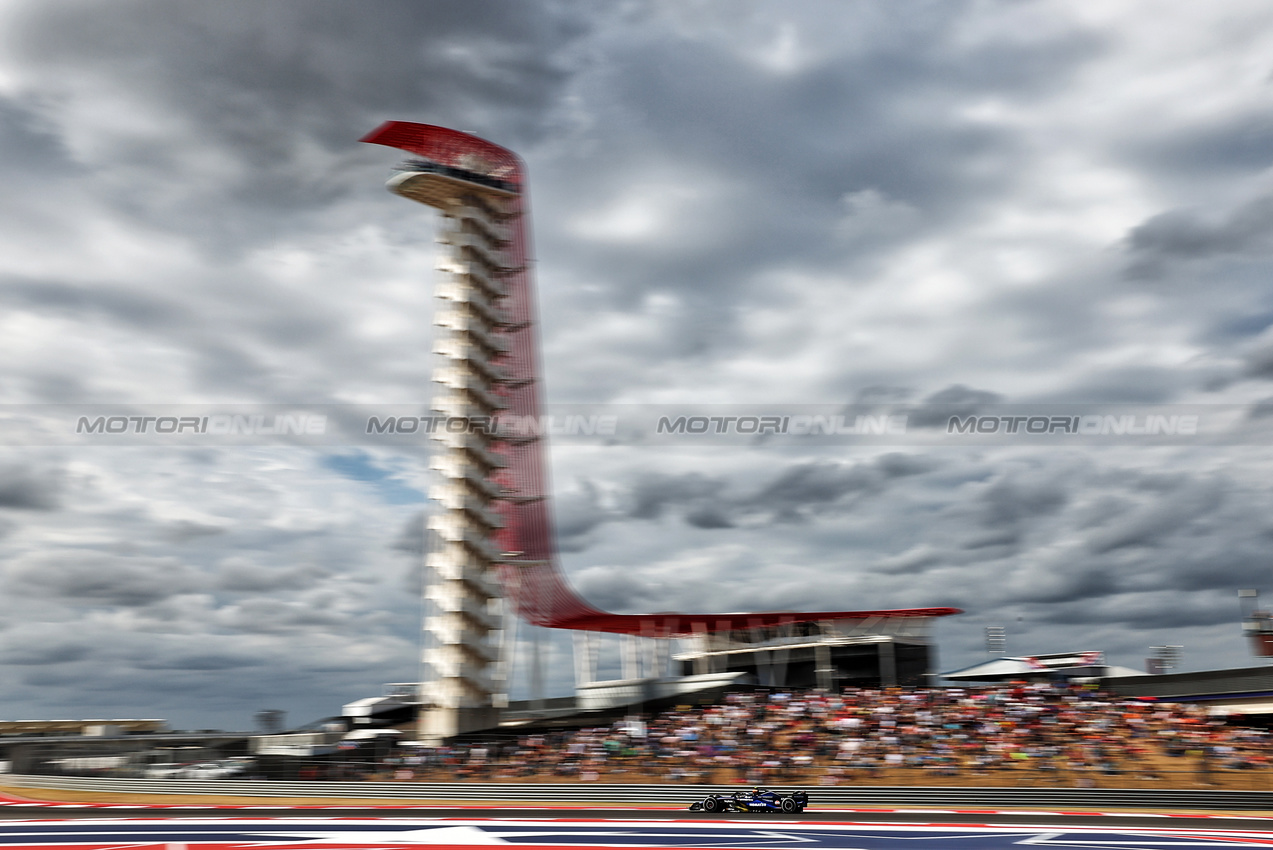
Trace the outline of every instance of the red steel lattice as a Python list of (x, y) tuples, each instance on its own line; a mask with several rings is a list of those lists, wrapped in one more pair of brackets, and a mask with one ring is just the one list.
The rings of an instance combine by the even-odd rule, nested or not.
[[(605, 612), (587, 603), (569, 585), (557, 562), (546, 462), (546, 438), (503, 443), (495, 447), (509, 461), (496, 480), (510, 495), (496, 507), (506, 524), (495, 539), (509, 557), (496, 567), (506, 595), (519, 617), (535, 626), (660, 637), (740, 630), (807, 622), (854, 619), (939, 617), (962, 612), (954, 607), (862, 611), (623, 615)], [(502, 277), (509, 290), (503, 304), (510, 315), (510, 325), (503, 332), (511, 345), (508, 354), (498, 361), (510, 377), (497, 391), (508, 406), (507, 414), (539, 420), (541, 408), (535, 293), (530, 265), (530, 223), (523, 165), (519, 157), (511, 151), (467, 133), (436, 126), (404, 122), (386, 122), (361, 141), (398, 148), (444, 166), (478, 172), (511, 184), (517, 191), (503, 203), (515, 216), (509, 221), (513, 238), (507, 249), (512, 270)]]

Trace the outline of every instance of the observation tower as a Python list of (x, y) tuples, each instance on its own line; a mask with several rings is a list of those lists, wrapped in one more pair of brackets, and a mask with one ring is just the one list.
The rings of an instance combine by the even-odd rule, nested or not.
[[(960, 610), (943, 608), (834, 612), (759, 612), (724, 614), (612, 614), (596, 608), (575, 594), (558, 566), (546, 471), (547, 448), (544, 436), (513, 436), (492, 426), (496, 417), (541, 417), (535, 294), (530, 266), (530, 222), (523, 163), (513, 152), (470, 134), (431, 125), (389, 121), (361, 140), (404, 150), (413, 156), (387, 184), (393, 193), (437, 209), (442, 216), (434, 324), (441, 328), (433, 349), (443, 358), (432, 379), (441, 386), (432, 407), (447, 419), (432, 432), (437, 444), (431, 463), (442, 479), (429, 493), (444, 509), (429, 519), (436, 545), (426, 561), (434, 579), (426, 584), (427, 603), (425, 663), (431, 674), (421, 685), (421, 737), (436, 739), (494, 726), (506, 697), (498, 671), (506, 619), (511, 613), (530, 625), (575, 631), (577, 687), (595, 684), (596, 656), (589, 638), (594, 632), (624, 635), (630, 642), (623, 669), (651, 680), (667, 676), (671, 655), (657, 651), (673, 638), (689, 638), (693, 663), (703, 670), (732, 669), (738, 654), (768, 653), (770, 643), (791, 644), (799, 624), (818, 624), (827, 632), (861, 631), (864, 625), (919, 624)], [(639, 640), (647, 641), (646, 664), (640, 664)]]

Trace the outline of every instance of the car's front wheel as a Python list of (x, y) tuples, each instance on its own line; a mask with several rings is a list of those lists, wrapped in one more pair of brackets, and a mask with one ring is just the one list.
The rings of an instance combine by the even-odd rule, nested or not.
[(703, 801), (703, 809), (708, 812), (713, 813), (719, 810), (719, 801), (714, 797), (710, 797)]

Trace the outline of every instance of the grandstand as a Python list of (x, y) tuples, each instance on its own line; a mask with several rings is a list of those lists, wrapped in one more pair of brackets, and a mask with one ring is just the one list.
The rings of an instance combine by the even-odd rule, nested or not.
[(400, 747), (386, 764), (367, 766), (398, 779), (441, 781), (647, 783), (651, 782), (812, 786), (1018, 786), (1130, 788), (1225, 788), (1233, 790), (1273, 789), (1269, 733), (1260, 727), (1216, 721), (1202, 706), (1123, 697), (1057, 681), (946, 689), (742, 690), (700, 706), (681, 705), (635, 717), (594, 718), (591, 723), (553, 724), (472, 735), (436, 748)]

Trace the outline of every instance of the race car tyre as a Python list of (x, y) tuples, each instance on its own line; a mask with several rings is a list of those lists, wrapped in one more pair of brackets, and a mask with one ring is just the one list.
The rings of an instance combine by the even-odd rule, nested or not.
[(703, 809), (708, 812), (716, 812), (719, 808), (719, 802), (715, 797), (710, 797), (703, 801)]
[(784, 798), (781, 802), (781, 808), (784, 813), (794, 813), (798, 811), (799, 807), (795, 800), (791, 798)]

